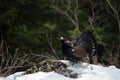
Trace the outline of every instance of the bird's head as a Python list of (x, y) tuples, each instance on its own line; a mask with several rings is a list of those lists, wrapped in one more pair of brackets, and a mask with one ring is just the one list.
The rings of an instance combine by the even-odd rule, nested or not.
[(62, 43), (63, 44), (68, 46), (73, 47), (73, 46), (72, 42), (68, 40), (68, 39), (64, 37), (60, 37), (60, 39)]
[(64, 37), (60, 37), (60, 41), (61, 40), (67, 41), (68, 39)]
[(62, 45), (62, 50), (63, 54), (65, 54), (67, 56), (72, 55), (72, 49), (73, 47), (71, 41), (70, 42), (67, 38), (63, 37), (60, 37), (60, 38)]

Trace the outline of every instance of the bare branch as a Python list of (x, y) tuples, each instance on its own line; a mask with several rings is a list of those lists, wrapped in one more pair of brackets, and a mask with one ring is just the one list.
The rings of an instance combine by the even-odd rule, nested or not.
[(56, 54), (57, 54), (54, 48), (53, 47), (53, 46), (49, 39), (48, 34), (46, 34), (46, 38), (51, 49), (55, 57), (58, 58)]
[(91, 8), (92, 15), (93, 16), (89, 17), (89, 21), (90, 25), (95, 26), (94, 22), (95, 24), (95, 16), (94, 7), (95, 9), (94, 2), (91, 0), (89, 0), (89, 1)]
[(115, 14), (117, 15), (117, 11), (116, 10), (111, 3), (110, 0), (106, 0), (109, 5)]
[[(59, 2), (62, 4), (62, 8), (63, 6), (64, 8), (65, 9), (61, 8), (61, 6), (57, 6), (54, 4), (53, 3), (50, 7), (57, 11), (59, 13), (67, 17), (67, 18), (74, 26), (76, 30), (79, 30), (79, 21), (78, 21), (79, 7), (78, 0), (75, 0), (75, 3), (74, 1), (75, 6), (73, 8), (72, 3), (74, 0), (62, 0)], [(66, 3), (65, 4), (65, 2), (66, 2)]]
[(54, 9), (61, 14), (66, 16), (70, 22), (72, 22), (76, 29), (76, 24), (72, 17), (73, 16), (71, 16), (66, 12), (63, 11), (59, 8), (55, 6), (52, 6), (50, 7)]
[[(0, 76), (6, 76), (12, 73), (16, 68), (20, 67), (24, 67), (26, 65), (24, 63), (29, 63), (27, 62), (31, 60), (30, 59), (29, 56), (25, 56), (25, 57), (24, 61), (22, 57), (21, 59), (21, 56), (19, 56), (20, 53), (18, 47), (15, 51), (15, 53), (11, 54), (9, 51), (9, 47), (7, 47), (9, 46), (5, 47), (3, 41), (1, 41), (0, 48), (1, 52), (0, 50), (0, 58), (1, 56), (0, 61)], [(21, 62), (22, 60), (22, 64), (20, 64)], [(26, 64), (28, 65), (30, 64)]]
[[(113, 12), (116, 17), (114, 18), (117, 20), (119, 31), (119, 35), (120, 33), (120, 18), (119, 13), (115, 7), (111, 4), (110, 0), (106, 0), (110, 7), (113, 11)], [(120, 35), (119, 36), (120, 38)]]

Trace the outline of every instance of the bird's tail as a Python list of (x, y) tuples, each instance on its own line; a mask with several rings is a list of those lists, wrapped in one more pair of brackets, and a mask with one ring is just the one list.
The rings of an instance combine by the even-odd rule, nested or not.
[[(97, 49), (97, 44), (96, 39), (93, 33), (89, 31), (84, 31), (86, 32), (83, 32), (76, 42), (77, 42), (77, 45), (87, 50), (89, 53), (94, 55), (95, 53), (96, 55)], [(88, 49), (89, 47), (89, 51)]]
[(92, 41), (92, 55), (95, 55), (97, 52), (97, 44), (96, 39), (93, 33), (89, 31), (88, 30), (88, 35), (89, 37)]

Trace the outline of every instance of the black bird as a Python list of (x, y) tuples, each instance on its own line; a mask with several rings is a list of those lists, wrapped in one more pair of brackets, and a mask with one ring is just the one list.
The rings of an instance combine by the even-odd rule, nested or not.
[(92, 64), (93, 64), (93, 60), (92, 57), (96, 54), (97, 50), (97, 43), (95, 37), (93, 33), (89, 31), (84, 31), (86, 32), (83, 32), (77, 41), (76, 45), (77, 46), (73, 47), (73, 52), (74, 50), (73, 54), (76, 54), (78, 56), (79, 54), (80, 58), (82, 58), (83, 61), (88, 60), (89, 60), (89, 63)]
[(73, 62), (76, 62), (80, 59), (78, 57), (74, 55), (72, 49), (73, 49), (73, 45), (67, 38), (61, 37), (62, 49), (63, 54), (65, 55), (67, 60), (69, 60)]
[(83, 32), (81, 36), (80, 36), (76, 42), (76, 45), (74, 46), (72, 46), (72, 43), (68, 40), (65, 38), (61, 37), (62, 46), (62, 50), (65, 55), (66, 55), (67, 59), (71, 60), (72, 61), (76, 61), (76, 62), (80, 60), (83, 61), (88, 62), (88, 60), (91, 65), (93, 62), (92, 56), (96, 54), (97, 46), (96, 48), (97, 44), (95, 37), (93, 33), (89, 31), (84, 31), (86, 32)]

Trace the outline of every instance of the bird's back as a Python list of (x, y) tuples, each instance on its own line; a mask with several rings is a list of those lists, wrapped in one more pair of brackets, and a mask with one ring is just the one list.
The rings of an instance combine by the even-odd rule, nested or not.
[(88, 58), (88, 54), (85, 50), (85, 49), (78, 47), (80, 46), (75, 46), (73, 49), (73, 51), (76, 57), (77, 56), (80, 60), (85, 62), (86, 60), (88, 62), (89, 61)]
[(84, 31), (80, 37), (77, 42), (77, 46), (78, 46), (84, 49), (90, 54), (96, 54), (96, 43), (97, 45), (95, 37), (93, 33), (89, 31), (86, 31), (85, 33)]

